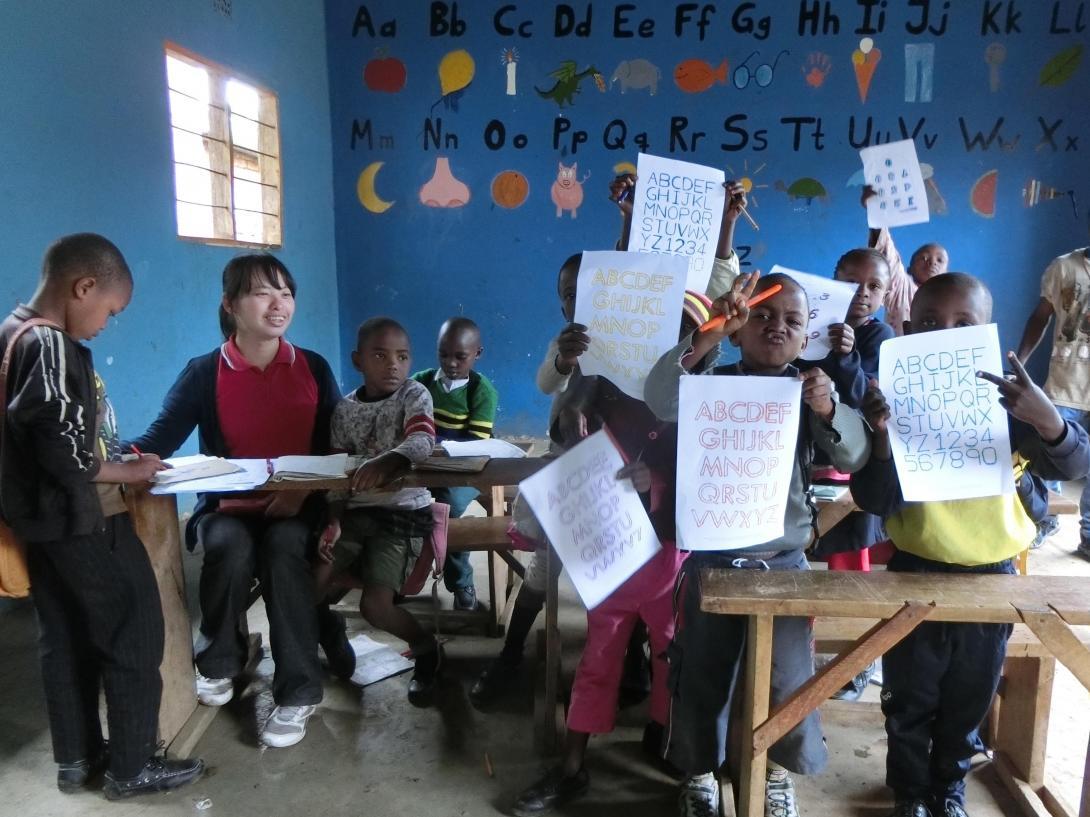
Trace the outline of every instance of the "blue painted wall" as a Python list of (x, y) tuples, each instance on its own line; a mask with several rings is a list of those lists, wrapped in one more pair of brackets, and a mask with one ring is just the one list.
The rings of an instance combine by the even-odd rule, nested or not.
[(28, 298), (34, 289), (42, 251), (57, 235), (86, 230), (101, 232), (119, 244), (136, 276), (134, 301), (92, 345), (97, 364), (107, 380), (124, 430), (137, 434), (153, 418), (168, 387), (189, 357), (211, 349), (220, 341), (216, 316), (223, 265), (239, 250), (181, 241), (176, 237), (173, 174), (163, 46), (166, 39), (230, 67), (279, 93), (284, 200), (283, 249), (277, 252), (298, 279), (300, 292), (291, 338), (322, 353), (339, 367), (329, 111), (323, 8), (320, 0), (233, 0), (230, 18), (217, 11), (212, 0), (77, 3), (42, 0), (36, 3), (0, 3), (0, 107), (5, 125), (0, 130), (0, 239), (4, 252), (0, 294), (6, 306)]
[[(531, 379), (547, 342), (561, 325), (553, 282), (559, 265), (573, 250), (608, 248), (616, 238), (618, 218), (605, 193), (616, 163), (636, 160), (638, 133), (654, 153), (730, 168), (731, 175), (752, 177), (759, 234), (740, 224), (736, 240), (755, 267), (785, 266), (829, 274), (839, 253), (866, 240), (866, 219), (848, 180), (860, 167), (856, 150), (869, 142), (912, 135), (948, 210), (930, 224), (896, 231), (905, 256), (927, 239), (948, 245), (953, 267), (981, 275), (996, 292), (996, 314), (1005, 344), (1016, 344), (1026, 316), (1036, 302), (1039, 275), (1050, 258), (1087, 242), (1085, 208), (1076, 220), (1068, 197), (1023, 207), (1022, 190), (1029, 179), (1076, 193), (1081, 204), (1090, 206), (1090, 115), (1085, 97), (1090, 70), (1090, 3), (909, 0), (787, 0), (698, 4), (666, 2), (466, 2), (450, 3), (326, 0), (342, 343), (349, 350), (359, 320), (383, 312), (405, 321), (415, 341), (418, 366), (432, 365), (434, 330), (448, 314), (466, 313), (483, 324), (486, 349), (480, 368), (494, 378), (501, 393), (500, 431), (541, 433), (547, 404)], [(644, 57), (662, 70), (658, 91), (599, 89), (588, 79), (564, 110), (533, 90), (552, 87), (551, 72), (567, 59), (601, 70), (607, 84), (619, 62)], [(438, 156), (448, 157), (454, 175), (469, 187), (472, 199), (460, 209), (423, 207), (417, 192), (431, 176)], [(442, 104), (438, 66), (445, 53), (464, 48), (475, 58), (475, 76), (454, 109)], [(933, 100), (907, 102), (905, 44), (934, 43)], [(576, 217), (557, 218), (549, 194), (559, 161), (577, 162), (586, 198)], [(719, 64), (729, 60), (728, 81), (698, 93), (684, 93), (672, 79), (676, 64), (693, 58)], [(364, 67), (381, 51), (407, 66), (407, 83), (397, 94), (371, 90), (363, 82)], [(530, 198), (514, 211), (497, 207), (489, 194), (492, 179), (509, 168), (529, 178)], [(852, 55), (867, 34), (881, 53), (865, 101), (861, 100)], [(374, 181), (378, 197), (395, 204), (381, 215), (364, 210), (357, 198), (357, 179), (365, 166), (384, 161)], [(999, 170), (994, 218), (981, 217), (970, 206), (970, 190), (983, 173)], [(755, 50), (749, 69), (771, 62), (784, 49), (767, 87), (734, 87), (735, 69)], [(805, 176), (820, 180), (828, 195), (808, 203), (777, 189)], [(517, 48), (517, 95), (506, 96), (503, 50)], [(994, 92), (985, 50), (995, 42), (1006, 50)], [(483, 136), (492, 119), (504, 125), (504, 146), (490, 150)], [(1056, 54), (1073, 48), (1068, 75), (1045, 66)], [(687, 118), (682, 139), (670, 139), (674, 118)], [(442, 119), (439, 147), (428, 135)], [(703, 36), (698, 24), (703, 8), (709, 9)]]

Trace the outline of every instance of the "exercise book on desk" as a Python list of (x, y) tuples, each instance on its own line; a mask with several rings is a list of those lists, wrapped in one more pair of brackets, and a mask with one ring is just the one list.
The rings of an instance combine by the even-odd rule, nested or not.
[(460, 458), (471, 457), (506, 458), (524, 458), (527, 454), (523, 449), (505, 440), (491, 438), (486, 439), (463, 441), (446, 440), (441, 442), (440, 446), (452, 457)]
[(296, 455), (280, 457), (269, 461), (269, 482), (292, 481), (301, 481), (315, 479), (330, 479), (344, 477), (348, 466), (348, 454), (341, 453), (324, 456), (302, 456)]
[(222, 493), (248, 491), (265, 484), (268, 480), (268, 461), (264, 459), (236, 459), (227, 461), (237, 468), (231, 473), (208, 477), (154, 485), (149, 491), (154, 495), (173, 495), (187, 493), (202, 493), (209, 492)]
[(441, 456), (437, 457), (430, 457), (423, 462), (418, 464), (414, 468), (418, 471), (450, 472), (467, 473), (479, 473), (483, 471), (491, 458), (487, 456)]
[(165, 485), (235, 473), (243, 470), (241, 467), (223, 458), (200, 455), (193, 455), (167, 459), (163, 461), (171, 468), (156, 473), (153, 480), (158, 485)]

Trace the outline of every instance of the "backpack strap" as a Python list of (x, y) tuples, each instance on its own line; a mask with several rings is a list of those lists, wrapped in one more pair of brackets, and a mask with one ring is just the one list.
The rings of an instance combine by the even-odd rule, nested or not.
[(30, 329), (41, 326), (52, 328), (60, 331), (64, 331), (60, 326), (44, 318), (31, 318), (24, 321), (12, 334), (5, 349), (0, 366), (0, 394), (3, 398), (0, 402), (0, 428), (6, 419), (7, 402), (7, 377), (10, 367), (14, 350), (21, 337)]

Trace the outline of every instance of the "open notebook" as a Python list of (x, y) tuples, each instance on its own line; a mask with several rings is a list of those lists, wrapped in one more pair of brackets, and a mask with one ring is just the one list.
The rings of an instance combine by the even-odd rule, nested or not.
[(270, 461), (270, 471), (269, 482), (340, 478), (345, 476), (348, 464), (348, 454), (341, 453), (325, 456), (284, 456)]

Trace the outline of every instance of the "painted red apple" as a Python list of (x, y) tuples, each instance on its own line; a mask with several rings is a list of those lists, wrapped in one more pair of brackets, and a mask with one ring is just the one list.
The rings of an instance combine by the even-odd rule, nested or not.
[(393, 57), (385, 57), (380, 55), (371, 60), (366, 64), (363, 76), (364, 84), (372, 91), (391, 93), (397, 93), (405, 86), (407, 75), (406, 67), (401, 61)]

